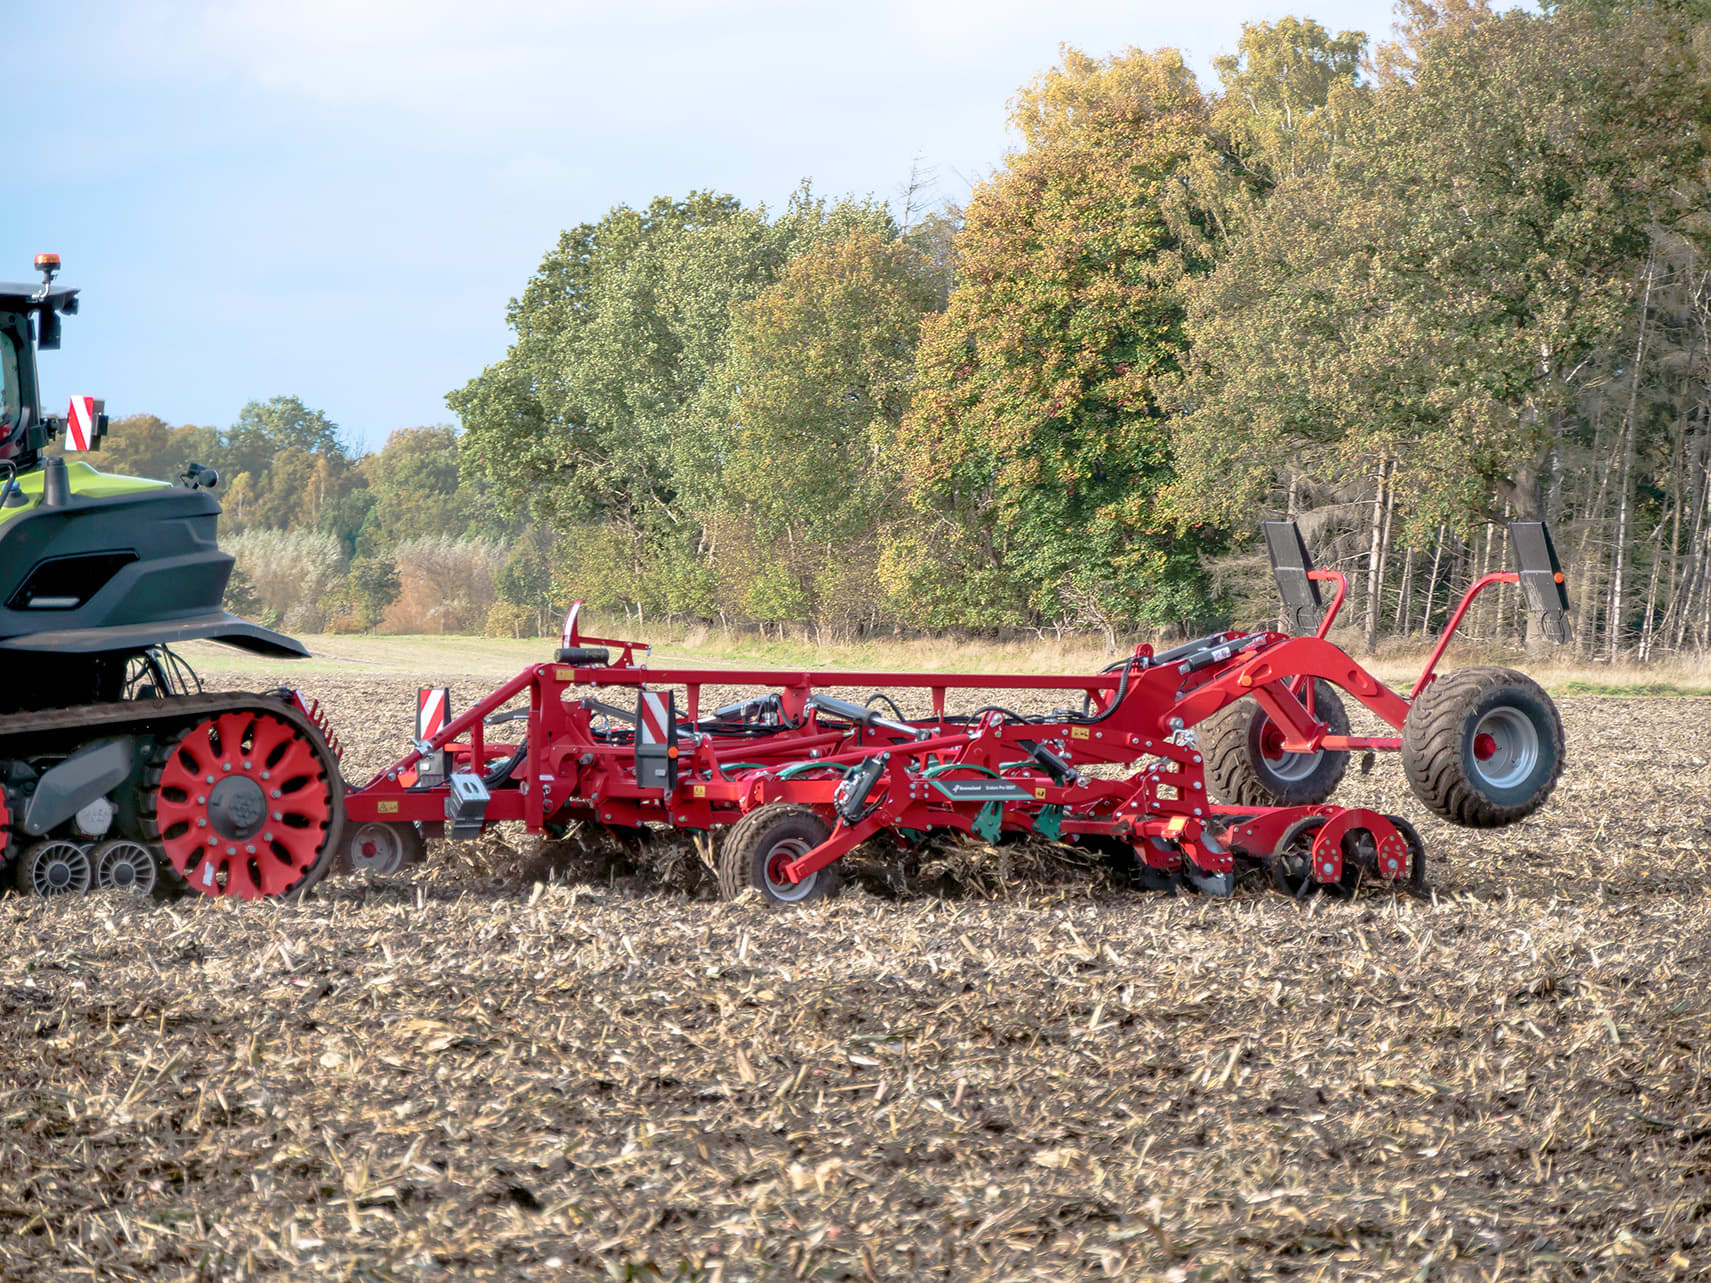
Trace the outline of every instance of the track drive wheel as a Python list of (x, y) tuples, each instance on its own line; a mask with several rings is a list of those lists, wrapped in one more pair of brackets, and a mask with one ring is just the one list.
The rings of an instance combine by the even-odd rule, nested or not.
[(339, 797), (329, 758), (301, 728), (264, 710), (243, 710), (217, 714), (191, 726), (159, 758), (146, 779), (145, 826), (164, 851), (170, 871), (199, 894), (250, 899), (299, 894), (321, 878), (330, 864)]
[(342, 871), (387, 876), (399, 873), (408, 865), (421, 862), (425, 856), (425, 843), (417, 824), (406, 822), (367, 822), (348, 831), (340, 846), (339, 866)]
[(1564, 757), (1564, 735), (1560, 715), (1544, 690), (1522, 673), (1496, 666), (1475, 666), (1454, 671), (1432, 682), (1415, 700), (1404, 723), (1402, 753), (1406, 775), (1416, 796), (1435, 814), (1464, 827), (1489, 828), (1516, 822), (1543, 806), (1557, 783)]
[(842, 880), (831, 865), (794, 884), (783, 873), (784, 866), (824, 842), (832, 830), (825, 820), (810, 807), (774, 802), (751, 811), (729, 829), (721, 845), (718, 862), (718, 879), (721, 897), (732, 900), (748, 887), (755, 887), (771, 905), (800, 905), (836, 893)]
[(89, 856), (94, 868), (96, 889), (129, 891), (145, 897), (154, 891), (158, 882), (159, 860), (154, 849), (142, 843), (129, 839), (120, 838), (104, 842), (94, 848)]
[[(1317, 805), (1328, 799), (1342, 781), (1349, 761), (1348, 751), (1323, 749), (1306, 754), (1283, 751), (1284, 734), (1255, 701), (1245, 698), (1210, 718), (1199, 734), (1199, 744), (1205, 760), (1208, 785), (1215, 800), (1234, 806), (1284, 806)], [(1314, 679), (1313, 714), (1332, 734), (1347, 735), (1350, 727), (1346, 711), (1332, 684), (1321, 679)]]
[(66, 895), (82, 895), (90, 889), (93, 879), (93, 868), (88, 851), (77, 843), (62, 839), (49, 839), (37, 843), (25, 850), (19, 858), (16, 871), (17, 884), (20, 890), (44, 898)]

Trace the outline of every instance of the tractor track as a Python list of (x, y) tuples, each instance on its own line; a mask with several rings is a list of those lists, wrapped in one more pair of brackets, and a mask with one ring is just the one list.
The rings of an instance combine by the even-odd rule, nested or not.
[[(300, 895), (323, 877), (338, 847), (345, 785), (338, 756), (314, 719), (290, 700), (271, 694), (248, 691), (205, 691), (197, 694), (40, 710), (0, 716), (0, 760), (49, 756), (100, 738), (103, 732), (126, 734), (155, 741), (142, 774), (140, 812), (145, 842), (158, 845), (161, 836), (155, 824), (156, 796), (168, 740), (208, 720), (226, 714), (259, 714), (287, 725), (310, 746), (325, 775), (331, 807), (331, 820), (321, 858), (290, 887), (289, 895)], [(8, 867), (28, 843), (19, 829), (20, 811), (9, 791), (6, 797), (9, 824), (0, 836), (0, 867)], [(156, 851), (161, 877), (179, 889), (186, 885), (181, 875)]]

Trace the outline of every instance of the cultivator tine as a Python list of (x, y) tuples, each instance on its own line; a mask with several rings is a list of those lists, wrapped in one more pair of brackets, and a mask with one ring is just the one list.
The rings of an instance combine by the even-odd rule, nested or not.
[(325, 714), (318, 700), (305, 700), (301, 693), (294, 690), (291, 693), (293, 703), (302, 712), (321, 734), (336, 759), (342, 759), (342, 745), (338, 737), (332, 730)]

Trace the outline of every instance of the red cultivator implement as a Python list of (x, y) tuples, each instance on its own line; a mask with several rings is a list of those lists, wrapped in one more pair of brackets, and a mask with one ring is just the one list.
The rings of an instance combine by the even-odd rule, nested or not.
[[(718, 882), (727, 896), (752, 886), (775, 904), (811, 901), (835, 886), (837, 860), (882, 833), (904, 842), (947, 828), (995, 841), (1005, 834), (1036, 834), (1133, 857), (1140, 882), (1228, 894), (1240, 864), (1264, 866), (1279, 889), (1300, 897), (1319, 887), (1347, 894), (1365, 879), (1419, 889), (1425, 882), (1425, 849), (1405, 818), (1327, 804), (1353, 752), (1400, 751), (1415, 795), (1443, 819), (1477, 828), (1511, 823), (1539, 808), (1554, 787), (1563, 759), (1562, 725), (1548, 696), (1525, 675), (1481, 666), (1433, 679), (1437, 661), (1474, 596), (1493, 583), (1521, 583), (1537, 625), (1563, 636), (1568, 603), (1547, 531), (1537, 522), (1511, 526), (1522, 571), (1485, 576), (1467, 592), (1409, 698), (1390, 690), (1325, 637), (1347, 590), (1340, 572), (1313, 570), (1293, 524), (1269, 523), (1266, 532), (1285, 605), (1310, 635), (1222, 632), (1158, 653), (1147, 647), (1089, 677), (658, 669), (636, 662), (642, 643), (579, 637), (573, 610), (556, 662), (532, 666), (469, 709), (419, 736), (409, 754), (345, 797), (347, 864), (390, 870), (420, 853), (423, 835), (468, 839), (495, 822), (522, 822), (530, 832), (556, 832), (573, 820), (629, 829), (652, 823), (693, 830), (722, 829)], [(960, 712), (951, 695), (959, 692), (1051, 691), (1068, 706), (1024, 715), (994, 703)], [(1339, 691), (1367, 707), (1400, 735), (1352, 736)], [(703, 708), (704, 687), (753, 689), (753, 694), (710, 711)], [(825, 692), (869, 688), (865, 704)], [(1328, 610), (1318, 595), (1321, 582), (1337, 585)]]

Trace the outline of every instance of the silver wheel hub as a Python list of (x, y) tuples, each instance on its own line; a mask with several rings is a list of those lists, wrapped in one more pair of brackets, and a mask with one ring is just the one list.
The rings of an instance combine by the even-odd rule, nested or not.
[(405, 859), (404, 846), (399, 836), (389, 824), (372, 822), (360, 826), (349, 840), (350, 867), (356, 871), (384, 875), (395, 874), (402, 869)]
[(1481, 716), (1474, 727), (1470, 745), (1473, 768), (1486, 783), (1495, 788), (1505, 789), (1519, 786), (1532, 774), (1540, 758), (1541, 749), (1537, 727), (1519, 710), (1508, 707), (1493, 708)]

